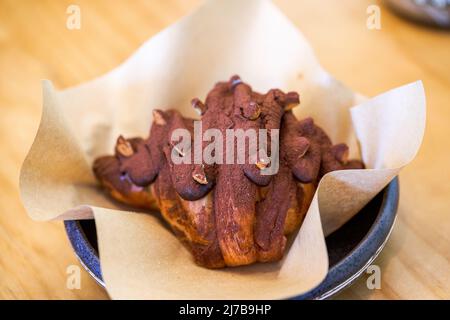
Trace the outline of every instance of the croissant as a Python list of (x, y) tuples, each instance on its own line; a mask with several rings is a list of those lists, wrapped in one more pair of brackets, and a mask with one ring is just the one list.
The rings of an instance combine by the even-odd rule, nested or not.
[[(298, 121), (291, 111), (300, 101), (297, 92), (285, 93), (277, 89), (269, 90), (265, 95), (255, 92), (237, 76), (233, 76), (228, 82), (218, 82), (209, 93), (204, 103), (198, 98), (192, 99), (192, 105), (200, 114), (202, 127), (199, 131), (194, 120), (184, 117), (175, 110), (154, 110), (152, 124), (148, 139), (136, 138), (126, 139), (121, 136), (117, 139), (114, 155), (100, 157), (94, 161), (93, 170), (100, 183), (114, 199), (139, 208), (158, 209), (175, 234), (191, 252), (194, 260), (198, 265), (209, 268), (217, 268), (247, 265), (252, 263), (277, 261), (282, 258), (286, 247), (287, 236), (299, 228), (307, 211), (320, 178), (328, 172), (335, 170), (364, 168), (362, 161), (348, 159), (348, 147), (344, 144), (333, 145), (326, 133), (309, 118)], [(231, 144), (224, 138), (231, 129), (246, 132), (251, 129), (256, 130), (266, 129), (257, 142), (258, 146), (272, 155), (270, 159), (250, 151), (244, 151), (244, 161), (237, 155), (230, 155), (229, 149), (240, 148), (234, 139)], [(174, 159), (174, 154), (184, 159), (192, 160), (192, 149), (200, 150), (201, 155), (211, 151), (210, 140), (193, 141), (192, 136), (197, 132), (205, 134), (210, 129), (215, 129), (215, 146), (228, 144), (226, 154), (211, 153), (214, 161), (199, 160), (179, 162)], [(173, 135), (180, 129), (192, 134), (187, 148), (182, 148), (173, 142)], [(271, 135), (278, 132), (279, 139), (272, 139), (263, 145), (264, 135)], [(271, 172), (264, 171), (276, 161), (278, 170)]]

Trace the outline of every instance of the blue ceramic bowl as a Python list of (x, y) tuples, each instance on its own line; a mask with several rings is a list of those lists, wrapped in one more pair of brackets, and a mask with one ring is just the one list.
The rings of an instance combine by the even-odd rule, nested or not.
[[(319, 286), (301, 295), (293, 297), (291, 299), (327, 299), (353, 283), (369, 266), (382, 250), (392, 230), (396, 215), (399, 197), (399, 185), (398, 178), (396, 178), (356, 215), (342, 227), (326, 238), (330, 267), (327, 276)], [(95, 224), (95, 220), (82, 220), (78, 221), (64, 221), (67, 234), (75, 252), (81, 263), (99, 284), (104, 287), (99, 260)]]

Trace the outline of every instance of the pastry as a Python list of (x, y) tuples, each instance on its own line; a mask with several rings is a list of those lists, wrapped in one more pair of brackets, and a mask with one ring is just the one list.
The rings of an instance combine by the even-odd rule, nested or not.
[[(136, 138), (126, 139), (121, 136), (117, 139), (114, 155), (100, 157), (94, 161), (93, 169), (97, 178), (112, 197), (127, 204), (146, 209), (158, 209), (175, 234), (191, 252), (196, 263), (207, 268), (216, 268), (246, 265), (258, 262), (278, 261), (282, 258), (286, 247), (287, 236), (299, 228), (307, 211), (319, 179), (328, 172), (335, 170), (364, 168), (363, 162), (348, 159), (348, 147), (344, 144), (333, 145), (326, 133), (309, 118), (298, 121), (291, 111), (293, 107), (299, 104), (299, 95), (294, 92), (285, 93), (277, 89), (269, 90), (265, 95), (255, 92), (237, 76), (233, 76), (229, 81), (217, 83), (207, 96), (204, 103), (199, 99), (193, 99), (192, 104), (201, 116), (201, 133), (205, 134), (210, 129), (223, 140), (218, 145), (227, 146), (227, 152), (220, 154), (212, 152), (213, 162), (193, 159), (192, 149), (199, 148), (203, 155), (212, 143), (202, 138), (200, 144), (192, 140), (189, 149), (182, 149), (172, 140), (175, 130), (182, 129), (195, 136), (196, 124), (194, 120), (182, 116), (177, 110), (156, 110), (148, 139)], [(249, 150), (244, 152), (244, 162), (238, 160), (239, 155), (230, 155), (228, 147), (239, 148), (237, 140), (233, 140), (231, 146), (225, 138), (231, 129), (243, 132), (262, 129), (267, 136), (278, 131), (279, 137), (276, 146), (271, 139), (263, 146), (271, 159)], [(273, 163), (277, 160), (277, 171), (270, 174), (264, 173)], [(173, 153), (180, 157), (192, 160), (184, 163), (174, 162)], [(258, 147), (262, 146), (263, 139), (259, 136)]]

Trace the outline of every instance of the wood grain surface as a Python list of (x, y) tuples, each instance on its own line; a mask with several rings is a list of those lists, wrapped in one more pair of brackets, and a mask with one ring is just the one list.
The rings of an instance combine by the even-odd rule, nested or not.
[[(69, 87), (101, 75), (121, 63), (148, 38), (193, 10), (202, 1), (194, 0), (131, 1), (127, 0), (73, 0), (0, 0), (0, 145), (2, 149), (0, 160), (0, 299), (108, 299), (106, 292), (95, 283), (86, 272), (82, 270), (81, 289), (69, 290), (66, 285), (68, 266), (78, 264), (60, 222), (48, 223), (33, 222), (27, 217), (19, 197), (18, 179), (20, 167), (37, 129), (41, 110), (41, 79), (51, 79), (58, 88)], [(450, 158), (450, 33), (409, 23), (393, 14), (379, 2), (366, 0), (316, 1), (276, 0), (277, 4), (308, 38), (325, 68), (349, 86), (365, 95), (372, 96), (394, 87), (419, 79), (423, 80), (427, 98), (427, 128), (423, 145), (416, 160), (400, 174), (401, 196), (397, 222), (387, 246), (375, 262), (381, 269), (381, 289), (369, 290), (366, 285), (367, 275), (358, 280), (353, 286), (338, 295), (336, 299), (450, 299), (450, 171), (448, 167)], [(66, 9), (72, 3), (78, 4), (81, 10), (81, 30), (66, 29)], [(374, 3), (381, 6), (381, 30), (370, 30), (366, 27), (367, 7)]]

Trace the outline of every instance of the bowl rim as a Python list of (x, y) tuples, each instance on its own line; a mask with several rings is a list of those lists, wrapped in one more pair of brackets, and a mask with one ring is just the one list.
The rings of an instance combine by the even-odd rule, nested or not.
[(80, 224), (80, 220), (65, 220), (64, 223), (66, 233), (71, 244), (75, 254), (80, 263), (85, 269), (95, 280), (98, 284), (105, 288), (105, 284), (101, 272), (99, 255), (96, 249), (92, 246)]
[[(377, 216), (366, 234), (356, 246), (342, 259), (329, 269), (327, 276), (318, 286), (303, 294), (289, 298), (291, 299), (300, 300), (310, 299), (321, 300), (330, 298), (349, 286), (354, 283), (379, 255), (386, 244), (392, 232), (396, 220), (399, 198), (399, 180), (397, 175), (382, 191), (383, 195), (382, 202)], [(350, 271), (348, 267), (349, 263), (353, 266)]]
[[(330, 268), (324, 280), (316, 287), (302, 294), (290, 297), (287, 299), (302, 300), (319, 300), (328, 299), (349, 286), (356, 281), (378, 256), (387, 242), (395, 224), (399, 199), (399, 179), (397, 175), (381, 192), (383, 196), (379, 211), (372, 225), (367, 233), (359, 243), (342, 259)], [(81, 226), (79, 220), (65, 220), (64, 224), (67, 235), (72, 246), (76, 256), (81, 264), (100, 286), (105, 287), (101, 271), (99, 257), (98, 253), (90, 243)]]

